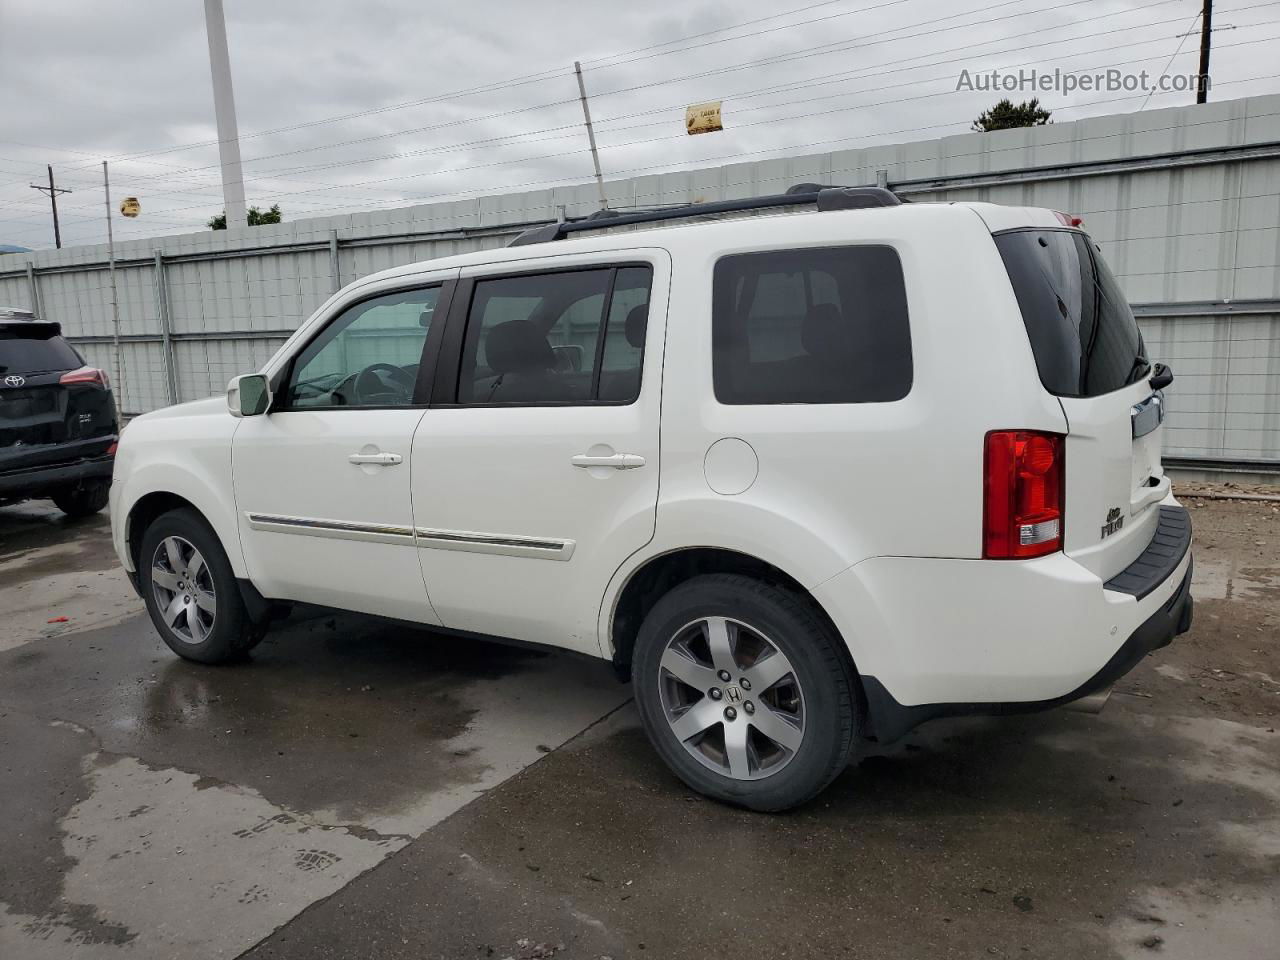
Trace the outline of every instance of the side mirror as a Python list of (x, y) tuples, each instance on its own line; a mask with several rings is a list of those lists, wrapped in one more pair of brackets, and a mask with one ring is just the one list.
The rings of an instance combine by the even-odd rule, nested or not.
[(270, 407), (272, 396), (270, 385), (266, 375), (259, 373), (237, 376), (231, 380), (227, 389), (227, 400), (229, 411), (234, 417), (249, 417), (265, 414)]

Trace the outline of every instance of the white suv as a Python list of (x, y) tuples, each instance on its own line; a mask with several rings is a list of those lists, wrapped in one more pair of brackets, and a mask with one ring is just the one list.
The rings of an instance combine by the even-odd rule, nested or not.
[[(1062, 213), (975, 203), (905, 204), (878, 188), (804, 188), (786, 195), (553, 224), (496, 249), (383, 271), (355, 282), (327, 301), (259, 372), (232, 380), (227, 397), (176, 406), (135, 419), (120, 440), (111, 497), (114, 544), (166, 642), (180, 656), (210, 664), (245, 654), (282, 602), (299, 601), (376, 614), (469, 635), (516, 639), (608, 658), (630, 679), (646, 731), (663, 759), (694, 790), (760, 810), (781, 810), (817, 794), (845, 765), (859, 739), (891, 740), (933, 716), (1038, 710), (1095, 694), (1190, 625), (1190, 525), (1161, 468), (1162, 390), (1173, 374), (1148, 362), (1136, 322), (1092, 240)], [(693, 216), (705, 221), (637, 232), (634, 224)]]

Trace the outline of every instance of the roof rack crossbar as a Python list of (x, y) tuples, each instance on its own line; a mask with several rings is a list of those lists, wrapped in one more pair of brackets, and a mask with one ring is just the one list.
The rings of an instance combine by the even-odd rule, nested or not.
[(812, 183), (798, 186), (799, 191), (743, 199), (689, 204), (677, 207), (630, 212), (599, 211), (588, 218), (551, 223), (524, 231), (510, 242), (508, 246), (519, 246), (560, 240), (573, 233), (628, 225), (690, 218), (720, 213), (741, 212), (778, 207), (814, 204), (819, 211), (895, 206), (902, 202), (890, 190), (880, 187), (821, 187)]

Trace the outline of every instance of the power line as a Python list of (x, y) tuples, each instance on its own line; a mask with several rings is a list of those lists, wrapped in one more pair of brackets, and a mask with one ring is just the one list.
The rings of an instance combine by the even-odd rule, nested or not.
[[(452, 152), (458, 147), (454, 145), (427, 149), (408, 154), (367, 158), (359, 158), (308, 167), (284, 168), (290, 172), (297, 173), (311, 172), (345, 166), (356, 165), (383, 159), (395, 159), (432, 153)], [(824, 75), (820, 80), (827, 83), (836, 81), (829, 79), (836, 76), (843, 80), (850, 79), (857, 75), (879, 70), (881, 74), (917, 69), (957, 62), (966, 58), (954, 58), (950, 60), (932, 61), (911, 66), (905, 66), (890, 70), (882, 70), (880, 64), (874, 64), (851, 71), (841, 71), (835, 74)], [(1090, 39), (1128, 31), (1131, 27), (1119, 27), (1113, 29), (1086, 34), (1066, 40), (1051, 40), (1032, 45), (1020, 44), (1014, 49), (1021, 51), (1047, 46), (1057, 46), (1063, 43)], [(923, 54), (911, 59), (919, 59), (923, 57), (934, 56), (938, 53), (948, 53), (971, 49), (976, 46), (983, 46), (996, 42), (1006, 42), (1021, 36), (1025, 36), (1043, 32), (1050, 32), (1058, 28), (1039, 28), (996, 41), (988, 40), (967, 44), (930, 54)], [(459, 171), (454, 169), (407, 175), (400, 178), (387, 178), (382, 180), (359, 181), (355, 183), (339, 184), (322, 184), (318, 190), (347, 189), (354, 186), (363, 186), (400, 179), (411, 179), (417, 177)], [(723, 96), (722, 99), (730, 100), (744, 98), (748, 96), (764, 95), (770, 92), (791, 92), (798, 89), (815, 85), (814, 81), (807, 82), (792, 82), (750, 93)], [(486, 164), (485, 167), (527, 162), (531, 160), (545, 160), (576, 155), (584, 151), (574, 151), (528, 156)], [(635, 141), (608, 146), (607, 149), (615, 149), (620, 146), (626, 146), (658, 140), (666, 140), (684, 139), (684, 136), (675, 135), (670, 137), (653, 138), (649, 140)], [(1117, 46), (1109, 49), (1117, 49), (1149, 43), (1158, 42), (1157, 38)], [(263, 171), (260, 176), (269, 176), (274, 173), (278, 174), (276, 179), (289, 179), (284, 170), (279, 171)], [(1174, 23), (1182, 21), (1182, 17), (1157, 22), (1146, 26), (1158, 26), (1164, 23)], [(902, 86), (908, 84), (899, 84), (886, 87), (868, 88), (859, 92), (868, 92), (881, 89), (889, 89), (895, 86)], [(291, 194), (275, 194), (279, 196), (299, 195), (318, 191), (295, 191)], [(177, 195), (196, 192), (191, 190), (173, 190), (170, 194)], [(1159, 0), (1146, 6), (1155, 6), (1170, 2), (1170, 0)], [(883, 101), (876, 104), (870, 104), (864, 106), (882, 106), (896, 101)], [(1253, 6), (1269, 6), (1273, 3), (1260, 3)], [(610, 122), (620, 118), (607, 119), (602, 124)], [(636, 116), (656, 112), (649, 110)], [(773, 104), (768, 106), (781, 106), (786, 104)], [(800, 113), (796, 118), (808, 116)], [(651, 125), (646, 123), (635, 127)], [(1077, 0), (1077, 2), (1087, 2), (1087, 0)], [(892, 62), (902, 62), (900, 58)], [(475, 169), (475, 164), (468, 168)], [(996, 53), (1009, 51), (994, 51)], [(917, 97), (907, 99), (921, 99)], [(1247, 7), (1238, 9), (1251, 9)], [(1090, 19), (1101, 19), (1097, 17)]]
[[(470, 123), (476, 123), (505, 118), (518, 114), (559, 106), (576, 103), (576, 98), (568, 99), (505, 110), (476, 117), (462, 118), (412, 129), (371, 136), (336, 144), (326, 144), (252, 157), (245, 160), (244, 165), (285, 156), (291, 156), (341, 146), (346, 146), (403, 136), (413, 133), (422, 133)], [(859, 38), (820, 45), (785, 55), (788, 60), (798, 59), (797, 54), (836, 46), (840, 49), (826, 49), (816, 56), (824, 56), (882, 42), (885, 35), (897, 33), (914, 27), (931, 25), (1017, 4), (1021, 4), (1024, 0), (1004, 0), (990, 5), (961, 13), (934, 18), (917, 23), (884, 31), (875, 38), (870, 40)], [(778, 60), (778, 55), (701, 73), (654, 81), (597, 94), (594, 100), (682, 81), (694, 77), (699, 78), (725, 72), (730, 72)], [(1134, 12), (1168, 3), (1175, 0), (1154, 0), (1140, 6), (1119, 11), (1114, 11), (1076, 21), (1071, 24), (1061, 24), (1048, 27), (1038, 27), (1013, 36), (1027, 36), (1076, 26), (1080, 24)], [(1066, 5), (1055, 4), (1049, 7), (1026, 10), (990, 19), (984, 22), (984, 26), (991, 23), (1087, 3), (1093, 0), (1074, 0)], [(895, 38), (895, 42), (927, 36), (955, 29), (958, 24), (909, 34)], [(294, 168), (298, 173), (356, 164), (363, 160), (342, 161), (310, 167)], [(1008, 41), (1012, 36), (963, 45), (952, 50), (970, 49), (992, 43)], [(151, 174), (133, 178), (133, 181), (173, 179), (166, 174)], [(178, 173), (193, 173), (216, 168), (217, 163), (189, 168)], [(449, 152), (447, 148), (434, 148), (407, 155), (420, 155), (426, 152)], [(576, 128), (576, 124), (565, 124), (546, 129), (552, 131), (562, 129)], [(790, 83), (774, 89), (798, 87), (800, 83)], [(380, 157), (375, 159), (395, 159), (394, 155)], [(917, 59), (935, 54), (923, 54), (910, 59)], [(855, 72), (867, 72), (868, 67)], [(600, 123), (611, 122), (606, 119)], [(893, 62), (902, 62), (900, 58)], [(842, 71), (847, 75), (851, 71)], [(970, 26), (977, 24), (964, 24)]]
[[(692, 161), (696, 163), (739, 160), (745, 157), (876, 137), (923, 131), (933, 131), (955, 127), (968, 127), (967, 120), (943, 125), (934, 124), (822, 141), (773, 147)], [(472, 195), (442, 194), (421, 199), (428, 200), (449, 198), (458, 201), (480, 199), (498, 192), (523, 188), (582, 182), (582, 176), (572, 176), (512, 184), (488, 188), (482, 193)], [(1052, 108), (1055, 113), (1136, 99), (1140, 94), (1092, 101)], [(1146, 134), (1223, 122), (1218, 117), (1190, 123), (1182, 122), (1164, 127), (1148, 128), (1142, 132)], [(672, 172), (670, 164), (657, 164), (618, 171), (619, 174), (628, 175), (657, 172)], [(1272, 79), (1280, 76), (1274, 73), (1218, 82), (1218, 86)], [(1125, 130), (1077, 139), (1077, 143), (1108, 139), (1125, 135)], [(949, 154), (949, 160), (988, 154), (988, 149), (964, 154)], [(1260, 114), (1252, 119), (1260, 120), (1280, 114)], [(745, 183), (725, 185), (729, 187), (749, 185)], [(493, 213), (517, 212), (512, 210), (500, 210)], [(1273, 40), (1278, 38), (1268, 37), (1263, 40)], [(1251, 199), (1242, 195), (1241, 200)], [(1262, 41), (1245, 41), (1249, 43)]]
[[(700, 79), (710, 76), (765, 65), (772, 65), (812, 56), (825, 56), (882, 42), (885, 35), (899, 32), (910, 27), (939, 23), (1008, 6), (1021, 4), (1024, 0), (1004, 0), (997, 3), (955, 14), (932, 18), (910, 25), (882, 31), (873, 39), (860, 39), (837, 41), (797, 49), (785, 54), (779, 54), (726, 67), (617, 89), (596, 95), (595, 99), (627, 93), (691, 79)], [(518, 114), (576, 103), (576, 98), (569, 98), (472, 117), (384, 134), (270, 154), (248, 159), (245, 163), (308, 152), (403, 136), (408, 134), (425, 132), (463, 124), (505, 118)], [(428, 103), (476, 92), (490, 92), (496, 88), (501, 88), (502, 84), (489, 84), (472, 90), (426, 98), (322, 120), (241, 136), (242, 140), (338, 120), (377, 114), (389, 110)], [(997, 21), (1052, 11), (1092, 1), (1088, 0), (1073, 0), (1068, 3), (991, 18), (981, 23), (964, 24), (898, 37), (898, 41), (929, 35), (962, 26), (987, 26)], [(1170, 0), (1156, 0), (1154, 2), (1081, 20), (1076, 23), (1124, 14), (1174, 1)], [(894, 5), (905, 0), (890, 0), (849, 12), (858, 13)], [(122, 159), (175, 151), (184, 147), (180, 145), (161, 150), (122, 156), (114, 159)], [(216, 163), (204, 166), (188, 168), (188, 173), (216, 167)], [(1074, 24), (1064, 24), (1044, 29), (1060, 29)], [(218, 142), (210, 141), (187, 146), (200, 146)], [(775, 29), (786, 29), (793, 25), (787, 24)], [(727, 27), (715, 32), (722, 32), (736, 27)], [(678, 40), (667, 43), (682, 42)]]
[[(462, 97), (497, 91), (563, 77), (563, 68), (555, 67), (528, 74), (422, 98), (270, 129), (242, 134), (239, 139), (245, 140), (364, 117)], [(587, 62), (596, 63), (612, 58), (715, 34), (833, 4), (844, 0), (824, 0), (779, 13), (645, 47), (597, 58)], [(110, 161), (132, 160), (147, 156), (161, 155), (182, 150), (216, 145), (219, 141), (215, 139), (194, 142), (109, 157)], [(92, 156), (89, 152), (63, 148), (46, 148)], [(892, 4), (907, 0), (890, 0)]]
[(868, 13), (877, 10), (899, 5), (911, 0), (884, 0), (886, 1), (853, 10), (797, 22), (779, 25), (750, 33), (707, 41), (676, 49), (621, 60), (590, 68), (595, 70), (610, 69), (640, 61), (678, 53), (682, 53), (701, 48), (770, 34), (781, 31), (828, 21), (858, 14)]
[(822, 2), (813, 3), (781, 13), (754, 19), (733, 26), (705, 31), (682, 38), (658, 43), (584, 61), (588, 68), (602, 61), (656, 49), (689, 40), (703, 37), (730, 30), (792, 15), (814, 9), (833, 5), (842, 0), (822, 0)]
[[(841, 137), (823, 141), (813, 141), (732, 154), (698, 158), (684, 161), (685, 164), (701, 164), (735, 160), (740, 157), (793, 150), (811, 146), (844, 142), (851, 140), (866, 139), (871, 136), (882, 136), (967, 125), (967, 121), (962, 123), (940, 124), (931, 124), (923, 127), (907, 128), (902, 130), (886, 131), (865, 136)], [(391, 177), (369, 182), (386, 182), (392, 180), (426, 176), (437, 176), (442, 173), (459, 172), (476, 169), (475, 165), (427, 174), (412, 174), (401, 177)], [(578, 182), (582, 180), (581, 175), (550, 180), (533, 181), (517, 184), (507, 188), (536, 186), (550, 183), (571, 182)], [(658, 169), (667, 169), (670, 164), (659, 164), (655, 166), (626, 168), (614, 171), (618, 175), (632, 175)], [(1096, 105), (1135, 99), (1135, 95), (1098, 101), (1089, 101), (1077, 106)], [(458, 195), (451, 193), (445, 193), (416, 199), (414, 203), (421, 203), (428, 200), (434, 200)], [(200, 209), (202, 205), (194, 205), (187, 207), (171, 208), (161, 212), (170, 213), (180, 212), (190, 209)], [(1251, 41), (1246, 41), (1232, 46), (1277, 40), (1277, 36)], [(920, 97), (906, 99), (924, 99), (938, 94), (927, 94)], [(525, 158), (513, 162), (526, 162), (531, 159), (541, 159), (537, 157)], [(882, 104), (858, 105), (854, 109), (858, 109)], [(298, 195), (317, 191), (298, 191)], [(502, 162), (485, 166), (503, 166)], [(1270, 79), (1271, 76), (1248, 79)], [(1059, 109), (1074, 109), (1079, 107), (1067, 107)], [(637, 144), (626, 144), (617, 146), (631, 146)], [(286, 193), (279, 196), (291, 196)], [(668, 138), (655, 138), (659, 140)]]
[[(789, 82), (773, 88), (766, 88), (765, 92), (780, 92), (784, 90), (795, 90), (805, 86), (815, 85), (815, 81), (810, 81), (806, 83), (802, 82)], [(552, 159), (569, 154), (554, 154), (534, 157), (523, 157), (509, 162), (522, 163), (540, 159)], [(342, 189), (348, 189), (353, 186), (364, 186), (368, 184), (326, 184), (318, 184), (321, 190)], [(360, 198), (362, 202), (399, 203), (406, 202), (409, 198), (398, 197), (393, 199), (389, 198), (385, 200), (373, 201), (368, 198)], [(452, 172), (457, 172), (452, 170), (445, 170), (427, 174), (413, 175), (403, 178), (388, 178), (382, 181), (371, 181), (372, 183), (383, 182), (398, 179), (408, 179), (417, 176), (426, 176)], [(664, 139), (677, 139), (675, 138), (651, 138), (648, 140), (637, 141), (614, 145), (617, 147), (623, 147), (648, 142), (653, 142)], [(337, 165), (349, 165), (352, 161), (344, 161), (339, 164), (331, 165), (321, 165), (314, 168), (300, 168), (304, 173), (306, 169), (323, 169)], [(844, 71), (839, 74), (829, 76), (843, 76), (847, 78), (850, 74), (868, 71), (875, 68), (869, 67), (859, 71)], [(769, 104), (754, 108), (747, 108), (747, 110), (764, 109), (786, 105), (785, 103)], [(162, 191), (173, 195), (190, 194), (194, 191)], [(1251, 9), (1255, 7), (1268, 6), (1269, 4), (1262, 3), (1253, 5), (1253, 7), (1237, 8), (1243, 10)], [(297, 191), (292, 194), (285, 195), (300, 195), (320, 191)], [(915, 67), (905, 68), (898, 69), (918, 69), (931, 64), (920, 64)], [(996, 41), (985, 41), (979, 44), (973, 44), (968, 47), (984, 45)], [(601, 122), (603, 123), (612, 122), (622, 118), (611, 118)], [(849, 109), (856, 109), (872, 105), (865, 104), (858, 107), (852, 107)], [(508, 137), (499, 139), (508, 139), (523, 135), (509, 135)], [(928, 55), (921, 55), (910, 59), (919, 59), (924, 56), (932, 56), (933, 54)], [(446, 148), (433, 148), (433, 150), (427, 152), (435, 152)], [(1109, 33), (1120, 32), (1116, 30), (1104, 31), (1101, 33)], [(270, 174), (275, 171), (264, 171), (264, 174)], [(1157, 2), (1146, 6), (1154, 6), (1159, 5)], [(647, 126), (647, 123), (642, 125), (634, 125), (634, 127)], [(801, 118), (807, 115), (798, 115), (795, 119)], [(736, 95), (744, 98), (747, 94)], [(1007, 4), (997, 4), (994, 6), (1002, 6)], [(938, 19), (955, 19), (953, 17)], [(191, 208), (176, 208), (179, 210)], [(881, 71), (884, 72), (898, 72), (896, 71)], [(650, 113), (654, 111), (645, 111), (645, 113)], [(1084, 37), (1080, 37), (1075, 39), (1084, 39)], [(1030, 11), (1033, 13), (1042, 11)], [(647, 84), (644, 86), (650, 86), (653, 84)], [(920, 99), (918, 98), (906, 98), (909, 99)], [(1131, 10), (1123, 12), (1134, 12)], [(1155, 42), (1153, 41), (1142, 41), (1145, 42)], [(927, 31), (930, 32), (939, 32), (937, 31)], [(897, 28), (900, 30), (906, 28)], [(1038, 31), (1029, 31), (1033, 33)], [(1028, 49), (1024, 47), (1021, 49)]]
[[(930, 19), (880, 32), (875, 39), (857, 38), (801, 48), (784, 55), (775, 55), (703, 72), (653, 81), (603, 92), (592, 96), (596, 100), (651, 88), (779, 62), (788, 62), (810, 56), (825, 56), (883, 42), (884, 37), (914, 27), (940, 23), (1004, 7), (1023, 4), (1026, 0), (1001, 0), (985, 7)], [(430, 132), (471, 123), (479, 123), (577, 103), (576, 96), (527, 106), (504, 110), (475, 117), (468, 117), (382, 134), (262, 155), (244, 160), (246, 164), (333, 148), (402, 137), (409, 134)], [(1177, 0), (1155, 0), (1137, 7), (1108, 13), (1067, 24), (1037, 28), (1029, 33), (1059, 29), (1172, 2)], [(1036, 14), (1091, 2), (1096, 0), (1073, 0), (1067, 3), (1010, 14), (984, 21), (984, 26), (997, 21)], [(957, 25), (894, 37), (895, 43), (955, 29)], [(189, 168), (189, 172), (213, 168), (215, 164)]]
[(1146, 107), (1160, 82), (1168, 72), (1174, 61), (1181, 52), (1187, 38), (1195, 25), (1199, 20), (1201, 13), (1197, 12), (1188, 26), (1187, 30), (1182, 33), (1180, 41), (1172, 55), (1162, 71), (1156, 84), (1148, 94), (1139, 109), (1139, 113)]
[[(451, 168), (419, 174), (411, 174), (352, 184), (325, 184), (316, 190), (296, 191), (275, 195), (279, 197), (292, 196), (296, 197), (330, 190), (349, 189), (357, 186), (364, 187), (377, 183), (444, 175), (470, 169), (479, 169), (474, 165), (463, 168)], [(850, 111), (934, 97), (940, 94), (931, 93), (913, 97), (879, 101), (873, 103), (859, 104), (833, 110), (800, 114), (785, 119), (789, 121), (809, 118), (813, 116)], [(529, 156), (491, 163), (483, 166), (493, 167), (540, 160), (555, 159), (573, 154), (558, 153)], [(395, 198), (381, 199), (367, 198), (359, 198), (363, 204), (399, 204), (419, 202), (421, 198), (407, 198), (402, 195)], [(684, 139), (682, 135), (670, 137), (644, 138), (638, 140), (625, 142), (608, 146), (607, 149), (617, 149), (665, 140)], [(928, 80), (888, 85), (877, 88), (867, 88), (859, 92), (869, 92), (879, 89), (891, 89), (897, 87), (914, 85), (912, 83), (926, 83), (950, 79), (946, 77), (935, 77)], [(1112, 46), (1104, 50), (1114, 50), (1156, 42), (1156, 39)], [(191, 206), (171, 208), (162, 208), (160, 212), (176, 212), (203, 207), (203, 203)], [(747, 108), (743, 112), (759, 109), (769, 109), (787, 105), (787, 101), (782, 103), (767, 104), (757, 108)], [(779, 121), (766, 120), (739, 126), (755, 126)], [(169, 191), (173, 195), (193, 195), (194, 191)], [(1093, 35), (1086, 35), (1072, 39), (1078, 40), (1090, 39)], [(1102, 31), (1102, 34), (1120, 32), (1116, 30)], [(1022, 50), (1034, 48), (1025, 46), (1017, 48)], [(1076, 72), (1081, 72), (1091, 68), (1083, 67)], [(920, 64), (920, 67), (940, 64)], [(652, 124), (642, 124), (635, 127), (648, 126)], [(1103, 51), (1091, 49), (1090, 53)], [(1261, 41), (1247, 41), (1244, 43), (1263, 42)], [(800, 102), (807, 102), (813, 98), (808, 98)], [(1113, 61), (1106, 66), (1115, 66)], [(867, 71), (876, 68), (867, 66)], [(1050, 43), (1059, 43), (1062, 41), (1050, 41)], [(1263, 38), (1264, 41), (1275, 38)], [(946, 91), (951, 94), (957, 91)], [(341, 197), (341, 193), (334, 196)], [(1146, 59), (1158, 59), (1154, 57)], [(1145, 62), (1140, 60), (1135, 62)]]

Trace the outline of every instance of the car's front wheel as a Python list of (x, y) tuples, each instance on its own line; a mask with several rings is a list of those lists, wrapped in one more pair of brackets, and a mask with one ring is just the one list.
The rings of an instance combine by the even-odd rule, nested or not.
[(88, 517), (99, 512), (107, 506), (109, 498), (110, 482), (105, 480), (90, 480), (78, 485), (58, 490), (51, 494), (51, 498), (56, 506), (67, 515), (74, 518)]
[(137, 566), (143, 595), (151, 620), (167, 645), (182, 658), (214, 665), (240, 658), (261, 638), (263, 628), (252, 622), (238, 588), (231, 565), (214, 532), (200, 516), (190, 509), (178, 509), (159, 516), (144, 532)]
[(699, 793), (757, 810), (777, 811), (796, 806), (817, 794), (847, 765), (858, 724), (858, 688), (840, 640), (807, 599), (779, 587), (739, 575), (715, 574), (697, 577), (671, 590), (656, 603), (640, 627), (633, 658), (633, 689), (643, 724), (656, 750), (681, 779)]

